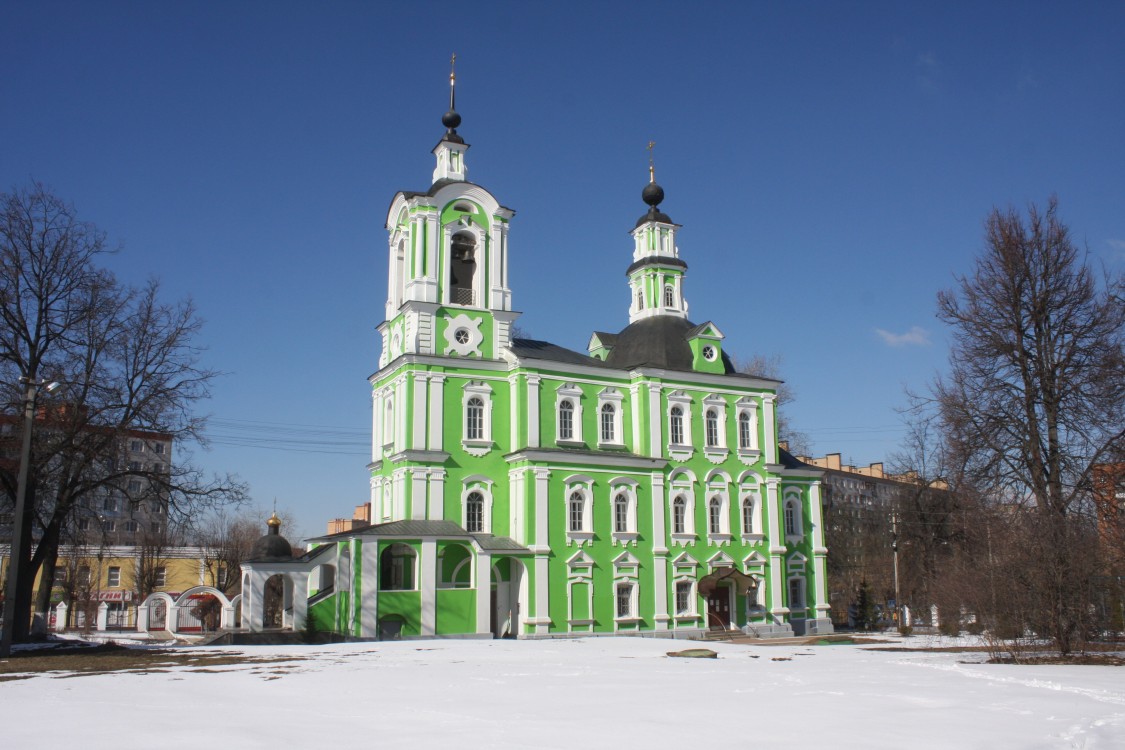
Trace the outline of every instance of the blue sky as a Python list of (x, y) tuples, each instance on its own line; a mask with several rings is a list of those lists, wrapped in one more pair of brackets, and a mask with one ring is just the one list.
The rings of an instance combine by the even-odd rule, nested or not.
[(244, 477), (261, 509), (276, 503), (296, 516), (293, 536), (323, 532), (325, 521), (367, 500), (368, 376), (376, 367), (386, 285), (385, 211), (395, 191), (428, 188), (447, 95), (448, 56), (458, 54), (458, 103), (471, 178), (518, 212), (511, 230), (511, 287), (528, 335), (583, 351), (591, 330), (619, 330), (627, 323), (630, 228), (642, 212), (648, 140), (656, 141), (657, 177), (667, 195), (662, 208), (678, 223), (692, 320), (716, 322), (735, 356), (777, 356), (798, 397), (787, 412), (815, 448), (863, 464), (889, 457), (902, 435), (903, 386), (921, 389), (946, 362), (948, 338), (934, 317), (935, 294), (972, 266), (989, 210), (1059, 197), (1061, 214), (1095, 263), (1125, 269), (1125, 4), (1115, 3), (584, 3), (6, 2), (0, 32), (0, 189), (42, 180), (123, 247), (108, 263), (126, 281), (160, 277), (170, 298), (192, 296), (205, 320), (206, 363), (226, 373), (203, 408), (214, 416), (212, 448), (194, 451), (198, 464)]

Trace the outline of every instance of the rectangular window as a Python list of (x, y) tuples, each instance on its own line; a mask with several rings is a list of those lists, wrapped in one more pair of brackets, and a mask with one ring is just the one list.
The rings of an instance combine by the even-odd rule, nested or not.
[(77, 572), (76, 581), (81, 586), (88, 586), (91, 579), (91, 572), (89, 566), (80, 566)]
[(166, 567), (160, 566), (155, 569), (154, 574), (154, 585), (158, 588), (164, 588), (167, 584), (167, 572)]
[(129, 448), (131, 452), (143, 452), (144, 447), (142, 442), (138, 440), (131, 440)]
[(127, 485), (128, 493), (136, 493), (140, 492), (141, 488), (141, 482), (138, 480), (130, 480)]
[(108, 568), (107, 573), (107, 587), (120, 587), (120, 579), (121, 571), (120, 567), (113, 566)]
[(675, 600), (676, 614), (690, 614), (692, 611), (691, 603), (692, 591), (692, 583), (688, 581), (681, 581), (676, 583)]
[(110, 512), (117, 512), (117, 499), (112, 496), (106, 496), (103, 501), (103, 510)]
[(115, 521), (111, 520), (105, 520), (103, 523), (103, 530), (106, 532), (113, 532), (116, 530), (116, 526)]
[(162, 456), (165, 452), (166, 448), (165, 444), (161, 443), (156, 443), (154, 447), (155, 453)]
[(88, 518), (79, 518), (77, 525), (78, 529), (82, 531), (88, 530), (90, 525)]
[(626, 618), (632, 616), (632, 584), (628, 583), (618, 583), (616, 593), (617, 606), (617, 618)]
[(136, 521), (131, 520), (127, 521), (123, 524), (123, 530), (128, 533), (133, 534), (137, 532), (138, 526)]
[(130, 471), (141, 471), (141, 463), (137, 461), (130, 461), (128, 467)]

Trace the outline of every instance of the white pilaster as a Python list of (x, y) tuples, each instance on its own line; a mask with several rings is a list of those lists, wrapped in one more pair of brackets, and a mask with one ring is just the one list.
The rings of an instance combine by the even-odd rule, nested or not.
[(361, 557), (363, 574), (361, 578), (361, 590), (358, 594), (361, 598), (360, 637), (377, 638), (378, 586), (378, 544), (373, 542), (369, 544), (358, 541), (361, 545)]
[(775, 397), (772, 393), (762, 395), (763, 403), (763, 429), (765, 441), (765, 463), (775, 463), (779, 460), (777, 450), (777, 433), (775, 417)]
[(411, 476), (411, 491), (410, 495), (411, 505), (411, 509), (410, 518), (418, 520), (422, 520), (427, 518), (427, 474), (426, 470), (418, 467), (408, 469)]
[[(539, 424), (540, 420), (539, 406), (540, 384), (541, 378), (537, 375), (527, 375), (527, 410), (528, 448), (536, 448), (540, 446)], [(513, 449), (516, 447), (513, 441)]]
[(770, 609), (771, 614), (780, 616), (788, 613), (788, 609), (784, 604), (786, 593), (782, 586), (784, 561), (783, 556), (785, 549), (779, 528), (779, 490), (780, 479), (773, 477), (766, 479), (766, 511), (768, 519), (770, 545), (769, 549), (770, 557), (769, 571), (771, 583), (770, 600), (767, 605)]
[(433, 636), (436, 632), (436, 587), (437, 565), (436, 543), (435, 539), (424, 539), (421, 543), (421, 553), (419, 563), (419, 584), (421, 604), (420, 623), (420, 636)]
[(444, 520), (444, 486), (446, 475), (446, 471), (439, 469), (430, 469), (428, 472), (429, 488), (427, 504), (427, 518), (430, 520)]
[(414, 419), (411, 446), (417, 450), (423, 450), (426, 446), (426, 427), (428, 392), (428, 377), (426, 373), (418, 372), (412, 373), (413, 385), (413, 409)]
[(476, 555), (475, 565), (476, 605), (476, 633), (482, 634), (491, 632), (491, 556), (482, 552)]
[(651, 384), (647, 387), (649, 391), (649, 416), (650, 442), (648, 455), (652, 457), (660, 457), (663, 453), (662, 436), (661, 438), (663, 420), (661, 406), (661, 385)]
[(445, 376), (438, 374), (430, 374), (429, 379), (430, 394), (429, 403), (429, 422), (428, 449), (436, 451), (442, 450), (443, 444), (443, 399)]

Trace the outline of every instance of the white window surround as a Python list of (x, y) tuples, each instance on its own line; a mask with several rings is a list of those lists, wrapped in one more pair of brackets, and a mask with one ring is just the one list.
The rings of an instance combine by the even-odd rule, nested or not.
[[(692, 398), (682, 391), (677, 391), (668, 395), (667, 419), (668, 429), (667, 433), (669, 442), (668, 449), (670, 457), (680, 460), (685, 460), (693, 455), (694, 451), (692, 437), (692, 415), (691, 410)], [(678, 407), (682, 410), (681, 437), (681, 442), (673, 442), (673, 427), (672, 423), (674, 407)]]
[(804, 576), (790, 576), (787, 583), (787, 605), (792, 615), (803, 617), (808, 606), (806, 595), (806, 582)]
[(697, 599), (696, 582), (693, 578), (677, 578), (673, 585), (673, 615), (677, 620), (692, 619), (698, 619), (699, 615)]
[[(616, 447), (624, 445), (623, 414), (624, 395), (620, 390), (611, 387), (605, 389), (598, 394), (597, 415), (598, 413), (597, 435), (598, 445)], [(612, 417), (607, 417), (606, 406), (612, 406)], [(608, 419), (613, 419), (609, 426), (604, 422)], [(607, 435), (607, 425), (613, 435)]]
[[(695, 515), (695, 476), (688, 471), (683, 470), (674, 473), (669, 482), (669, 488), (667, 496), (668, 510), (668, 524), (669, 536), (673, 543), (683, 545), (696, 540)], [(684, 511), (684, 524), (682, 529), (678, 529), (676, 523), (676, 498), (683, 498), (685, 506)]]
[[(573, 625), (593, 625), (593, 583), (592, 570), (594, 566), (593, 560), (587, 556), (585, 552), (579, 551), (567, 561), (568, 571), (567, 593), (568, 611), (568, 624)], [(589, 618), (574, 618), (574, 611), (575, 598), (573, 594), (573, 587), (578, 584), (586, 585), (586, 610), (589, 614)]]
[[(584, 445), (582, 429), (582, 415), (583, 411), (582, 402), (583, 391), (572, 383), (566, 383), (559, 387), (556, 393), (556, 441), (561, 445)], [(572, 407), (572, 431), (570, 437), (564, 437), (561, 430), (561, 410), (563, 403), (568, 401)]]
[(393, 391), (389, 388), (384, 390), (382, 398), (384, 403), (383, 412), (383, 416), (382, 441), (384, 448), (390, 449), (393, 448), (395, 437), (395, 415)]
[[(574, 475), (564, 480), (565, 514), (564, 522), (568, 544), (578, 543), (580, 545), (590, 542), (594, 537), (593, 528), (593, 494), (592, 489), (593, 481), (588, 477), (580, 475)], [(578, 512), (580, 524), (578, 528), (574, 528), (572, 524), (574, 519), (572, 507), (577, 501), (578, 505)]]
[(792, 489), (785, 491), (782, 507), (783, 532), (787, 543), (799, 542), (804, 538), (803, 525), (803, 519), (801, 498), (799, 490)]
[[(461, 508), (462, 526), (471, 533), (491, 533), (492, 527), (492, 481), (486, 477), (474, 476), (463, 479), (463, 487), (461, 495)], [(477, 492), (482, 498), (481, 518), (482, 526), (479, 532), (472, 531), (469, 526), (469, 502), (470, 496)]]
[[(612, 525), (612, 537), (616, 543), (626, 544), (635, 541), (638, 537), (637, 510), (637, 483), (633, 480), (619, 478), (610, 482), (611, 517)], [(625, 530), (619, 530), (618, 523), (618, 502), (623, 496), (625, 504)]]
[(712, 394), (703, 399), (703, 403), (705, 448), (704, 453), (712, 463), (719, 463), (729, 455), (726, 432), (727, 408), (727, 403), (722, 397)]
[[(462, 446), (470, 455), (481, 456), (493, 448), (492, 432), (493, 390), (487, 383), (476, 381), (469, 381), (463, 388), (462, 406), (461, 410), (463, 427), (462, 436)], [(482, 403), (482, 423), (479, 437), (469, 437), (468, 413), (469, 403), (474, 398), (480, 399)]]
[(741, 536), (744, 541), (756, 542), (764, 539), (764, 520), (762, 516), (763, 509), (760, 490), (756, 487), (748, 487), (744, 485), (739, 489), (739, 520), (741, 531)]
[(639, 587), (636, 581), (631, 579), (617, 579), (615, 583), (614, 591), (615, 595), (615, 622), (619, 624), (628, 624), (640, 621), (638, 614)]
[(729, 519), (729, 502), (726, 489), (716, 490), (709, 488), (707, 494), (707, 527), (708, 537), (711, 541), (719, 543), (729, 542), (731, 538)]

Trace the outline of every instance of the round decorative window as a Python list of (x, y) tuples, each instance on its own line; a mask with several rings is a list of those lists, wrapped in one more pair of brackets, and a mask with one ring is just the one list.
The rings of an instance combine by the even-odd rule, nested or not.
[(454, 333), (454, 338), (456, 342), (463, 345), (468, 343), (470, 341), (471, 335), (469, 331), (465, 328), (458, 328)]
[(707, 345), (702, 348), (702, 356), (708, 361), (714, 361), (716, 357), (716, 351), (714, 347)]

